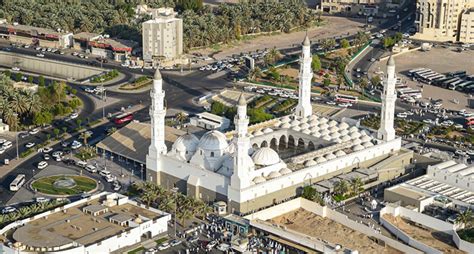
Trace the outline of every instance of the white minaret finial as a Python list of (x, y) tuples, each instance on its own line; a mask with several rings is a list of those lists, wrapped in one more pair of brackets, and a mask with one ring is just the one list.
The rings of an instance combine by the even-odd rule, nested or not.
[(312, 115), (311, 94), (311, 81), (313, 77), (313, 73), (311, 67), (312, 60), (311, 49), (311, 43), (307, 34), (302, 45), (302, 55), (300, 59), (299, 87), (299, 95), (298, 104), (296, 108), (296, 115), (302, 117), (306, 117)]
[(234, 122), (236, 130), (236, 134), (233, 141), (235, 146), (234, 163), (234, 167), (233, 174), (231, 177), (231, 187), (236, 190), (240, 190), (241, 189), (249, 186), (250, 182), (249, 175), (250, 171), (254, 169), (254, 165), (249, 155), (248, 155), (250, 147), (250, 139), (248, 135), (248, 129), (249, 119), (247, 115), (247, 104), (245, 98), (243, 94), (240, 95), (237, 106), (237, 113), (234, 119)]
[(390, 56), (387, 65), (387, 74), (385, 78), (383, 83), (384, 87), (382, 97), (381, 95), (382, 103), (382, 109), (381, 114), (380, 127), (377, 134), (378, 138), (384, 141), (390, 141), (395, 139), (394, 119), (395, 111), (395, 104), (397, 97), (395, 89), (396, 82), (395, 69), (395, 62), (393, 56)]
[(165, 93), (162, 87), (162, 78), (159, 70), (157, 69), (154, 75), (153, 82), (153, 86), (150, 94), (152, 103), (150, 107), (151, 127), (152, 130), (151, 135), (151, 143), (149, 149), (148, 156), (154, 158), (158, 157), (158, 155), (165, 154), (167, 153), (167, 148), (165, 144), (165, 123), (166, 109), (164, 105), (164, 101)]

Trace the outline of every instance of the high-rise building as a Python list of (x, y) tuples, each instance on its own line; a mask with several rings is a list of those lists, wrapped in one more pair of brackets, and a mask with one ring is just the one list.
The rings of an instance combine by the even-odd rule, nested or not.
[(143, 60), (147, 62), (152, 62), (163, 60), (171, 60), (179, 58), (183, 52), (183, 26), (182, 19), (177, 18), (175, 13), (172, 8), (160, 8), (153, 11), (153, 19), (147, 21), (142, 24), (143, 57)]
[(474, 34), (469, 34), (474, 28), (472, 25), (474, 22), (474, 15), (468, 10), (474, 6), (474, 0), (417, 0), (417, 18), (415, 23), (417, 24), (417, 33), (414, 38), (419, 39), (437, 41), (470, 42), (474, 42)]

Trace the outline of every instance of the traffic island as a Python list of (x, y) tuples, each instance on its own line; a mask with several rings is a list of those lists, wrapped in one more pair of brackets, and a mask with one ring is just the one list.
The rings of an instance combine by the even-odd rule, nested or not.
[(89, 177), (84, 176), (70, 175), (54, 175), (40, 178), (36, 180), (31, 183), (31, 189), (39, 193), (52, 196), (58, 196), (62, 197), (76, 195), (83, 193), (89, 193), (95, 191), (98, 187), (97, 181)]

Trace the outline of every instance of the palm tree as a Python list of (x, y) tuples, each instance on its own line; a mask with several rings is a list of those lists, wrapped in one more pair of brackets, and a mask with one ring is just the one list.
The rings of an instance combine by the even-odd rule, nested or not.
[(140, 197), (140, 200), (145, 203), (149, 206), (155, 201), (157, 197), (157, 193), (156, 192), (148, 191), (147, 192), (143, 192)]
[(349, 191), (349, 187), (347, 181), (343, 180), (341, 180), (335, 184), (334, 188), (334, 192), (339, 195), (344, 195)]
[(187, 120), (187, 116), (188, 117), (186, 113), (182, 112), (178, 112), (175, 116), (176, 121), (180, 124), (182, 124)]
[(463, 212), (459, 213), (458, 216), (455, 221), (456, 223), (457, 224), (466, 228), (470, 228), (472, 225), (474, 220), (472, 211), (469, 209), (468, 209)]
[(268, 53), (265, 55), (264, 59), (265, 65), (275, 64), (276, 62), (282, 58), (282, 54), (274, 47), (275, 48), (270, 49)]
[(83, 142), (86, 147), (87, 145), (87, 141), (89, 137), (91, 137), (90, 133), (86, 132), (82, 132), (80, 135), (80, 138), (83, 139)]
[(359, 195), (363, 189), (363, 184), (362, 180), (358, 177), (357, 177), (351, 180), (350, 186), (351, 192), (355, 195)]
[(248, 79), (253, 81), (262, 76), (262, 72), (260, 68), (258, 67), (253, 68), (255, 69), (250, 70), (248, 75)]

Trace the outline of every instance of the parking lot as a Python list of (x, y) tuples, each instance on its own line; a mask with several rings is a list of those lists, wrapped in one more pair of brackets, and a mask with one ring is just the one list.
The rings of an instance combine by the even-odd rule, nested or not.
[[(443, 108), (450, 110), (455, 110), (468, 109), (472, 106), (473, 100), (471, 96), (465, 93), (459, 91), (455, 91), (414, 81), (409, 77), (405, 75), (409, 70), (422, 67), (431, 69), (439, 73), (444, 73), (458, 71), (462, 70), (467, 72), (468, 76), (474, 74), (474, 65), (472, 65), (472, 59), (474, 59), (474, 50), (468, 50), (456, 53), (455, 48), (446, 48), (436, 47), (427, 52), (416, 51), (400, 55), (395, 58), (398, 75), (408, 82), (406, 83), (410, 88), (422, 90), (422, 101), (429, 101), (431, 99), (443, 99)], [(378, 71), (385, 71), (385, 61), (380, 61), (373, 64), (368, 71), (372, 74)]]

